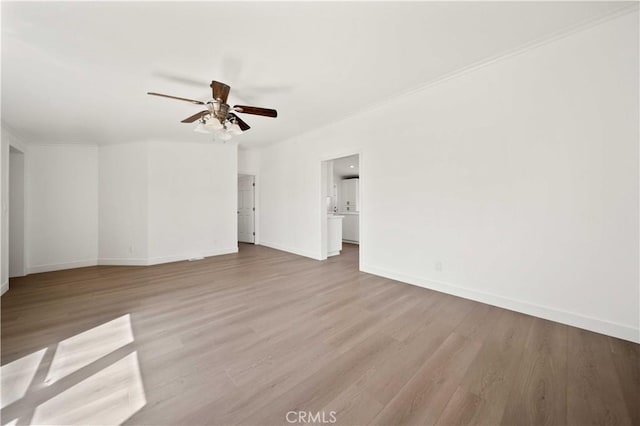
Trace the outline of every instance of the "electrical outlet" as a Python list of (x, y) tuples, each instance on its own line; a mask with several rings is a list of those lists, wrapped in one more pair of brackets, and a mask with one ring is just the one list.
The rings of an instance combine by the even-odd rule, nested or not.
[(434, 266), (435, 266), (436, 271), (441, 272), (442, 272), (443, 268), (443, 263), (440, 261), (436, 261)]

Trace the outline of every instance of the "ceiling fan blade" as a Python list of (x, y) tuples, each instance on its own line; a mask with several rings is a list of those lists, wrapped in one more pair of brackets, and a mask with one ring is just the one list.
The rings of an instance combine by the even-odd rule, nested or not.
[(167, 95), (153, 92), (147, 92), (148, 95), (158, 96), (163, 97), (180, 100), (189, 102), (195, 104), (202, 105), (206, 104), (204, 102), (196, 100), (185, 98)]
[(191, 123), (201, 118), (205, 115), (210, 114), (210, 111), (206, 110), (204, 110), (185, 119), (180, 122), (185, 123)]
[(265, 116), (275, 118), (277, 117), (277, 111), (274, 109), (263, 108), (250, 106), (240, 105), (235, 105), (233, 108), (234, 111), (242, 113)]
[(212, 94), (214, 99), (221, 99), (222, 103), (226, 103), (230, 90), (230, 86), (220, 82), (212, 81), (210, 86), (212, 89)]
[(229, 113), (229, 116), (233, 117), (234, 119), (237, 123), (240, 128), (243, 132), (249, 130), (250, 128), (250, 126), (240, 118), (236, 115), (232, 113)]

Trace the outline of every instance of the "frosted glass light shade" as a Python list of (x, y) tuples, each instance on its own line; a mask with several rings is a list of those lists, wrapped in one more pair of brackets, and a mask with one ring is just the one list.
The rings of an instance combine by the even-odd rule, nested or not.
[(210, 134), (223, 129), (223, 125), (215, 118), (211, 118), (205, 121), (199, 121), (194, 131), (200, 133)]
[(233, 135), (239, 135), (243, 133), (243, 132), (238, 124), (234, 123), (229, 125), (228, 126), (228, 132), (232, 134)]
[(211, 119), (206, 123), (206, 127), (212, 130), (213, 131), (218, 130), (223, 128), (223, 125), (216, 119)]
[(200, 121), (194, 130), (196, 132), (206, 134), (210, 134), (211, 132), (212, 131), (208, 129), (204, 123)]
[(232, 137), (232, 133), (231, 135), (228, 131), (222, 130), (216, 132), (216, 139), (222, 140), (223, 141), (227, 141), (231, 139)]

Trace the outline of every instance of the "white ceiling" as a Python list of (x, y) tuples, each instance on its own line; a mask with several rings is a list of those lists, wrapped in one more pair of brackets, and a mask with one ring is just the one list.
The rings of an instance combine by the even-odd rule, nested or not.
[(232, 86), (230, 103), (243, 103), (279, 109), (278, 119), (242, 115), (253, 129), (236, 139), (245, 147), (275, 142), (331, 122), (464, 67), (628, 5), (624, 3), (594, 2), (459, 2), (345, 3), (311, 2), (212, 2), (66, 2), (60, 3), (2, 2), (2, 122), (28, 141), (56, 143), (114, 143), (157, 138), (187, 140), (205, 139), (209, 136), (192, 132), (193, 126), (179, 121), (199, 111), (196, 105), (146, 95), (147, 90), (204, 100), (210, 97), (209, 83), (213, 78)]
[(334, 175), (341, 177), (346, 177), (359, 176), (359, 155), (351, 155), (353, 156), (343, 157), (333, 160), (333, 167)]

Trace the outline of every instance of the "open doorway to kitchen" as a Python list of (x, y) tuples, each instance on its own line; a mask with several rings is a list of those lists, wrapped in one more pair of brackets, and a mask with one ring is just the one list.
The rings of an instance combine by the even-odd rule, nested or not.
[(322, 254), (322, 259), (345, 255), (359, 257), (361, 208), (360, 173), (360, 154), (354, 154), (327, 160), (322, 162), (322, 195), (323, 199), (322, 206), (322, 239), (323, 243)]

